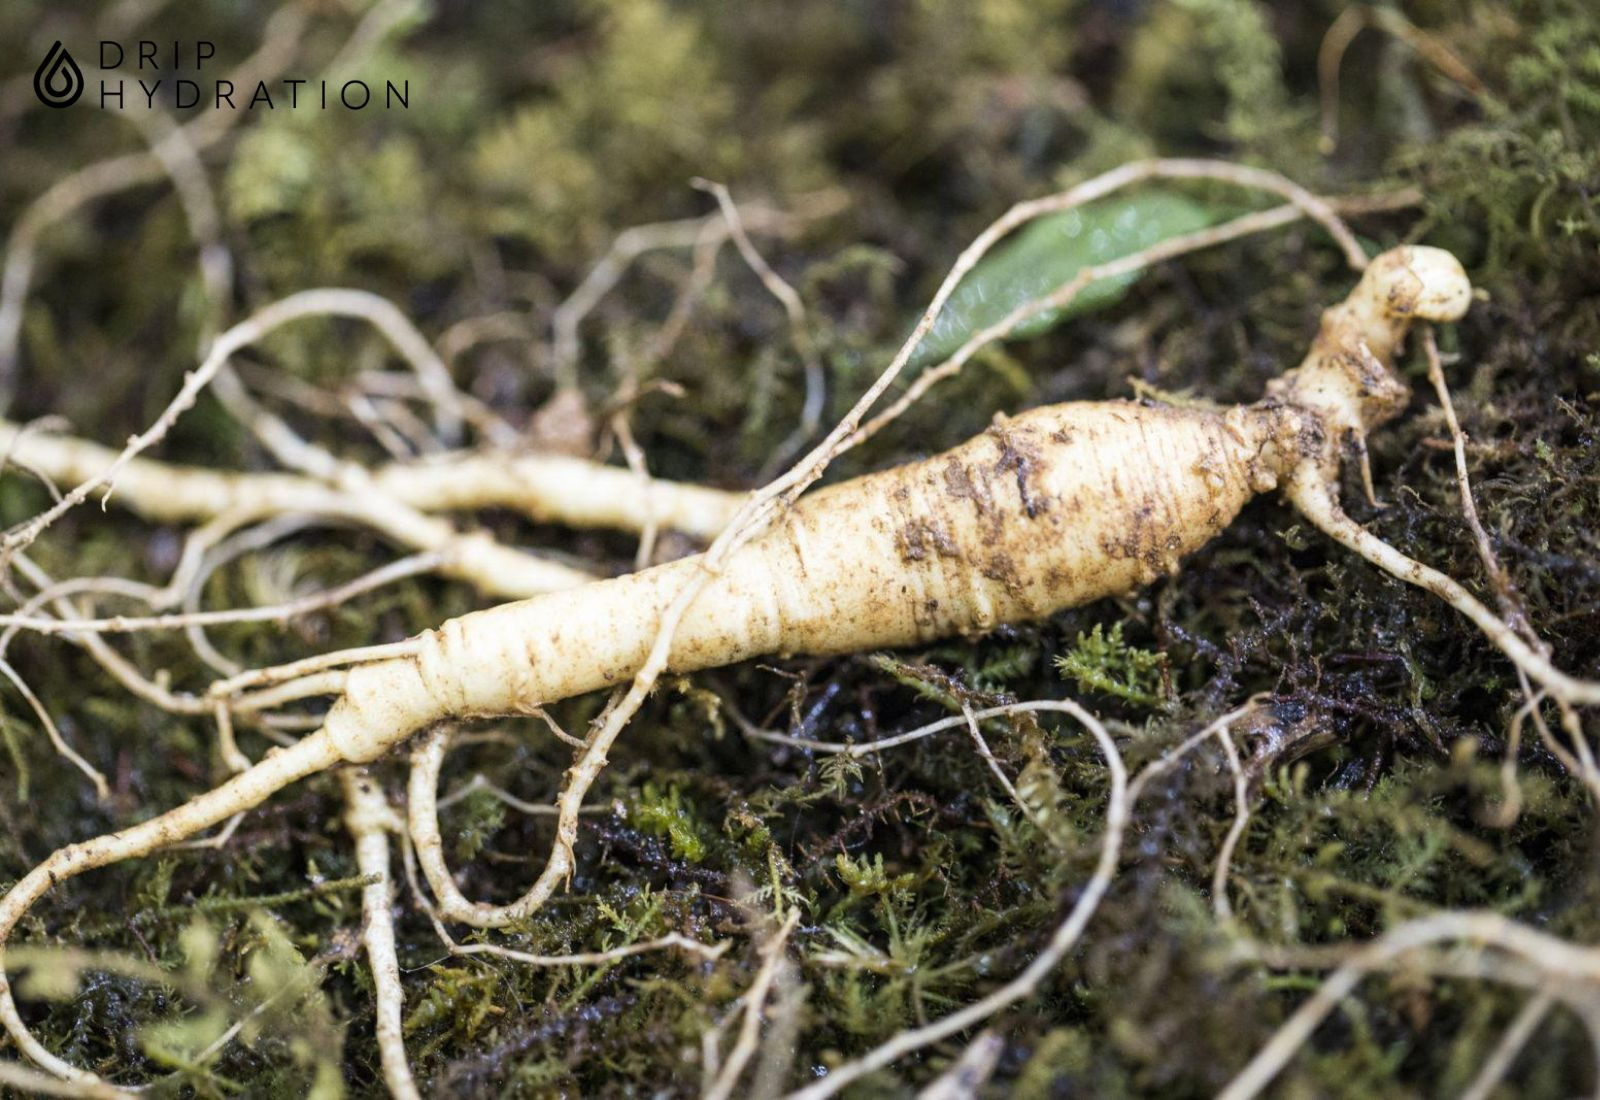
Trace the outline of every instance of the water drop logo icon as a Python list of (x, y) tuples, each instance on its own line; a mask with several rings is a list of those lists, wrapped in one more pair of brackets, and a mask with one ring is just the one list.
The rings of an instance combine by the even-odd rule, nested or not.
[(45, 105), (52, 108), (66, 108), (76, 102), (84, 90), (84, 77), (79, 67), (59, 39), (51, 48), (36, 71), (33, 83), (37, 97)]

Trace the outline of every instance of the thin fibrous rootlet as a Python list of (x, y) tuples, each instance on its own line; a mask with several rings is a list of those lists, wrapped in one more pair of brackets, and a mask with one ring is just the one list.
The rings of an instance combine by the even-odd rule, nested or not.
[[(970, 1054), (994, 1093), (1214, 1093), (1258, 1051), (1330, 965), (1289, 949), (1357, 942), (1438, 910), (1492, 908), (1578, 944), (1593, 942), (1592, 808), (1535, 722), (1505, 661), (1434, 597), (1393, 584), (1263, 500), (1167, 581), (1027, 627), (875, 657), (754, 663), (667, 683), (627, 730), (582, 819), (571, 895), (494, 941), (553, 956), (679, 935), (731, 945), (713, 962), (665, 949), (585, 970), (449, 959), (403, 882), (397, 912), (408, 1047), (425, 1090), (455, 1094), (602, 1092), (621, 1081), (688, 1094), (701, 1090), (699, 1034), (719, 1024), (723, 1056), (739, 1039), (739, 1006), (778, 931), (729, 899), (800, 910), (744, 1085), (804, 1077), (999, 987), (1039, 950), (1087, 883), (1104, 822), (1107, 770), (1087, 739), (1025, 715), (983, 721), (982, 738), (1035, 817), (1018, 810), (962, 727), (865, 758), (749, 739), (742, 728), (855, 744), (1016, 699), (1072, 695), (1108, 719), (1131, 769), (1263, 690), (1271, 713), (1236, 731), (1252, 811), (1228, 867), (1233, 926), (1213, 910), (1216, 854), (1236, 816), (1226, 754), (1216, 741), (1150, 786), (1136, 807), (1122, 867), (1083, 938), (1033, 999), (991, 1020), (999, 1052), (964, 1033), (862, 1085), (911, 1092)], [(956, 7), (851, 11), (800, 23), (684, 5), (543, 14), (505, 26), (490, 12), (437, 20), (392, 48), (420, 64), (464, 66), (474, 110), (374, 134), (253, 123), (205, 156), (249, 293), (233, 316), (311, 285), (364, 285), (401, 304), (439, 345), (455, 320), (507, 311), (437, 238), (493, 239), (507, 268), (573, 288), (615, 232), (639, 222), (707, 212), (677, 180), (707, 174), (793, 210), (790, 194), (847, 183), (850, 213), (760, 249), (799, 290), (829, 378), (829, 425), (891, 353), (950, 257), (996, 209), (1150, 150), (1207, 150), (1280, 168), (1324, 193), (1421, 186), (1419, 210), (1356, 220), (1369, 242), (1427, 241), (1457, 252), (1484, 293), (1460, 327), (1440, 332), (1482, 521), (1519, 601), (1566, 668), (1594, 672), (1594, 212), (1592, 17), (1576, 4), (1405, 10), (1419, 28), (1458, 55), (1484, 86), (1475, 94), (1435, 75), (1426, 51), (1377, 27), (1356, 37), (1344, 62), (1338, 149), (1317, 156), (1316, 45), (1342, 7), (1032, 5), (980, 22)], [(253, 1038), (179, 1070), (181, 1083), (291, 1096), (342, 1076), (353, 1093), (381, 1090), (364, 962), (354, 958), (361, 888), (337, 782), (317, 780), (249, 815), (220, 849), (178, 852), (73, 880), (22, 927), (26, 945), (82, 946), (206, 970), (213, 988), (182, 987), (187, 1033), (171, 992), (108, 969), (87, 972), (78, 994), (24, 1006), (50, 1049), (128, 1082), (156, 1078), (286, 981), (297, 1010), (253, 1016)], [(1119, 306), (980, 359), (835, 468), (848, 474), (916, 458), (983, 431), (995, 411), (1124, 394), (1128, 372), (1165, 391), (1247, 401), (1304, 346), (1318, 309), (1350, 285), (1319, 235), (1292, 230), (1156, 270)], [(77, 434), (111, 443), (145, 427), (193, 360), (192, 247), (166, 185), (145, 185), (105, 215), (45, 236), (29, 310), (24, 394), (9, 416), (67, 413)], [(8, 695), (0, 876), (18, 876), (59, 844), (135, 822), (224, 778), (211, 725), (140, 704), (71, 646), (21, 635), (9, 654), (114, 793), (104, 804)], [(1367, 979), (1282, 1071), (1287, 1087), (1339, 1095), (1460, 1095), (1516, 1033), (1503, 1092), (1566, 1096), (1594, 1085), (1580, 1016), (1479, 977), (1428, 975), (1414, 953), (1396, 975)], [(625, 415), (653, 474), (747, 488), (801, 417), (803, 356), (789, 353), (784, 312), (726, 255), (669, 357), (643, 370)], [(448, 859), (465, 897), (510, 902), (549, 852), (549, 823), (494, 794), (547, 802), (569, 754), (542, 726), (472, 724), (454, 738), (440, 787)], [(1363, 524), (1500, 605), (1461, 510), (1448, 434), (1415, 349), (1399, 366), (1420, 396), (1370, 445), (1379, 509), (1366, 504), (1353, 466), (1341, 496)], [(224, 652), (247, 667), (403, 637), (479, 604), (468, 588), (411, 575), (330, 609), (207, 630)], [(644, 261), (584, 325), (582, 378), (601, 435), (623, 380), (699, 267), (687, 251)], [(205, 581), (204, 607), (253, 606), (331, 587), (389, 560), (388, 542), (301, 535), (267, 552), (245, 543)], [(132, 522), (84, 508), (30, 551), (51, 574), (167, 579), (173, 531)], [(375, 345), (352, 328), (285, 330), (243, 367), (251, 387), (293, 376), (335, 393)], [(503, 335), (450, 361), (458, 383), (516, 421), (546, 394), (536, 305), (532, 357)], [(4, 217), (70, 170), (142, 139), (110, 122), (107, 130), (21, 134), (38, 168), (2, 175)], [(261, 468), (247, 432), (202, 400), (160, 457), (223, 470)], [(562, 565), (606, 573), (629, 566), (631, 541), (523, 527), (492, 513), (485, 524), (504, 542), (556, 546)], [(110, 641), (182, 690), (213, 679), (183, 639), (145, 632)], [(297, 429), (368, 466), (385, 457), (304, 405), (287, 404)], [(686, 141), (661, 158), (660, 120), (636, 115), (654, 88), (670, 88)], [(49, 502), (8, 475), (1, 503), (17, 521)], [(482, 62), (549, 40), (570, 43), (527, 69)], [(306, 39), (325, 61), (348, 26), (323, 14)], [(1230, 927), (1285, 948), (1275, 960), (1239, 957)], [(603, 700), (585, 697), (550, 713), (579, 734)], [(319, 188), (237, 165), (308, 164)], [(826, 96), (761, 94), (814, 81), (819, 57), (831, 75)], [(394, 763), (373, 771), (397, 807), (405, 785)], [(233, 28), (238, 59), (263, 37), (253, 22)], [(269, 742), (241, 723), (239, 745), (255, 759)], [(1522, 742), (1509, 786), (1501, 762), (1514, 731)], [(649, 388), (658, 376), (687, 385), (683, 399)]]

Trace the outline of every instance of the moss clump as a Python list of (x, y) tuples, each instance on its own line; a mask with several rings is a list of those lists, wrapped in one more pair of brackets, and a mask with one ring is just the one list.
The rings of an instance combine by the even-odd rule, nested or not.
[(1159, 705), (1164, 694), (1161, 684), (1168, 680), (1165, 657), (1161, 654), (1132, 647), (1123, 641), (1121, 622), (1114, 624), (1109, 634), (1104, 633), (1102, 624), (1096, 624), (1090, 633), (1079, 633), (1074, 650), (1056, 659), (1057, 667), (1064, 677), (1073, 680), (1081, 692), (1097, 691), (1137, 704), (1149, 707)]
[(691, 811), (684, 806), (681, 794), (675, 787), (663, 791), (647, 781), (631, 814), (639, 828), (648, 835), (667, 838), (673, 857), (693, 863), (701, 863), (706, 857), (706, 845), (699, 834), (699, 826)]

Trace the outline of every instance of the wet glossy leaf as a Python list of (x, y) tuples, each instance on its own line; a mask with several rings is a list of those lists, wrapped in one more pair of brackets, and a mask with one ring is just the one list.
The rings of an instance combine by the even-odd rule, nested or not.
[[(1027, 225), (993, 251), (961, 282), (920, 347), (914, 361), (926, 364), (947, 357), (975, 332), (999, 321), (1022, 304), (1043, 297), (1088, 266), (1104, 263), (1130, 254), (1166, 239), (1193, 231), (1219, 220), (1223, 212), (1169, 191), (1147, 190), (1128, 196), (1115, 196), (1088, 206), (1041, 218)], [(1066, 318), (1119, 301), (1138, 274), (1093, 282), (1065, 309), (1044, 312), (1021, 325), (1013, 335), (1020, 339), (1040, 334)]]

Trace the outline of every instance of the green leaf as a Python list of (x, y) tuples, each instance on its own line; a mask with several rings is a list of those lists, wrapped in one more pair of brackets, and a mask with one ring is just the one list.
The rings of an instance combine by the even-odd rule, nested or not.
[[(1113, 197), (1083, 207), (1036, 219), (990, 253), (961, 281), (919, 347), (913, 361), (922, 365), (946, 358), (978, 331), (1000, 321), (1019, 306), (1044, 297), (1087, 267), (1117, 259), (1176, 236), (1200, 229), (1221, 219), (1223, 213), (1173, 192), (1151, 189), (1133, 195)], [(1090, 283), (1065, 309), (1045, 311), (1015, 329), (1012, 339), (1036, 336), (1071, 316), (1109, 305), (1119, 300), (1138, 274)]]

